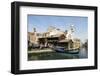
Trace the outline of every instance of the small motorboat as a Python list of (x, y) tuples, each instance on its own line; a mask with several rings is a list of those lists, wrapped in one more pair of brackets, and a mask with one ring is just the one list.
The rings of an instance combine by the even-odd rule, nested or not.
[(65, 48), (64, 47), (56, 46), (52, 48), (54, 49), (53, 50), (57, 52), (64, 52), (65, 50), (64, 51)]
[(78, 49), (74, 49), (68, 50), (64, 48), (66, 47), (56, 46), (52, 48), (54, 49), (53, 50), (57, 52), (65, 53), (74, 54), (78, 54), (79, 52), (79, 50)]
[(78, 54), (79, 52), (80, 51), (76, 49), (74, 50), (65, 50), (66, 53), (74, 54)]

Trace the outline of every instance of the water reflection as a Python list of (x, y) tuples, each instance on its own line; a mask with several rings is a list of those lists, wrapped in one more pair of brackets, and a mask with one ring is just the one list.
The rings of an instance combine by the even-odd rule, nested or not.
[(81, 48), (80, 52), (79, 53), (79, 58), (87, 58), (88, 56), (88, 50), (85, 48)]
[(28, 54), (28, 60), (50, 60), (63, 59), (75, 59), (88, 58), (88, 53), (87, 49), (83, 48), (80, 49), (78, 54), (72, 54), (66, 53), (52, 52), (38, 53), (36, 53)]

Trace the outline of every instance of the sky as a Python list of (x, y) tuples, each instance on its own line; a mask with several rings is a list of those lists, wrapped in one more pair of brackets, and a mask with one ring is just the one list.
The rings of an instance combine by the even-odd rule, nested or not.
[(83, 43), (88, 37), (88, 17), (73, 16), (57, 16), (43, 15), (29, 15), (27, 16), (28, 24), (28, 32), (32, 32), (34, 27), (35, 29), (36, 27), (36, 31), (40, 33), (46, 32), (48, 27), (51, 26), (53, 26), (60, 29), (62, 31), (69, 30), (70, 26), (73, 25), (74, 25), (75, 29), (75, 32), (73, 33), (75, 37), (80, 38)]

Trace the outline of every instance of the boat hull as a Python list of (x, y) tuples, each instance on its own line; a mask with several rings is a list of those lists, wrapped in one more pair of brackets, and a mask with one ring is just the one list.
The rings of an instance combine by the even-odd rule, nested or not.
[(66, 50), (68, 51), (65, 50), (66, 53), (74, 54), (78, 54), (79, 52), (79, 50)]
[(79, 52), (79, 50), (78, 49), (66, 50), (64, 49), (66, 48), (60, 47), (56, 47), (58, 48), (53, 48), (54, 51), (62, 53), (67, 53), (74, 54), (78, 54)]

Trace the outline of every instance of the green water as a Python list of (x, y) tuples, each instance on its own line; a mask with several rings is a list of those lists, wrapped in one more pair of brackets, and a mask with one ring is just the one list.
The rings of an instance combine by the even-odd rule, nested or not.
[(78, 51), (81, 51), (77, 54), (61, 53), (57, 52), (50, 52), (38, 53), (34, 53), (28, 54), (28, 60), (51, 60), (64, 59), (76, 59), (87, 58), (88, 56), (87, 57), (88, 54), (86, 49), (82, 49)]

